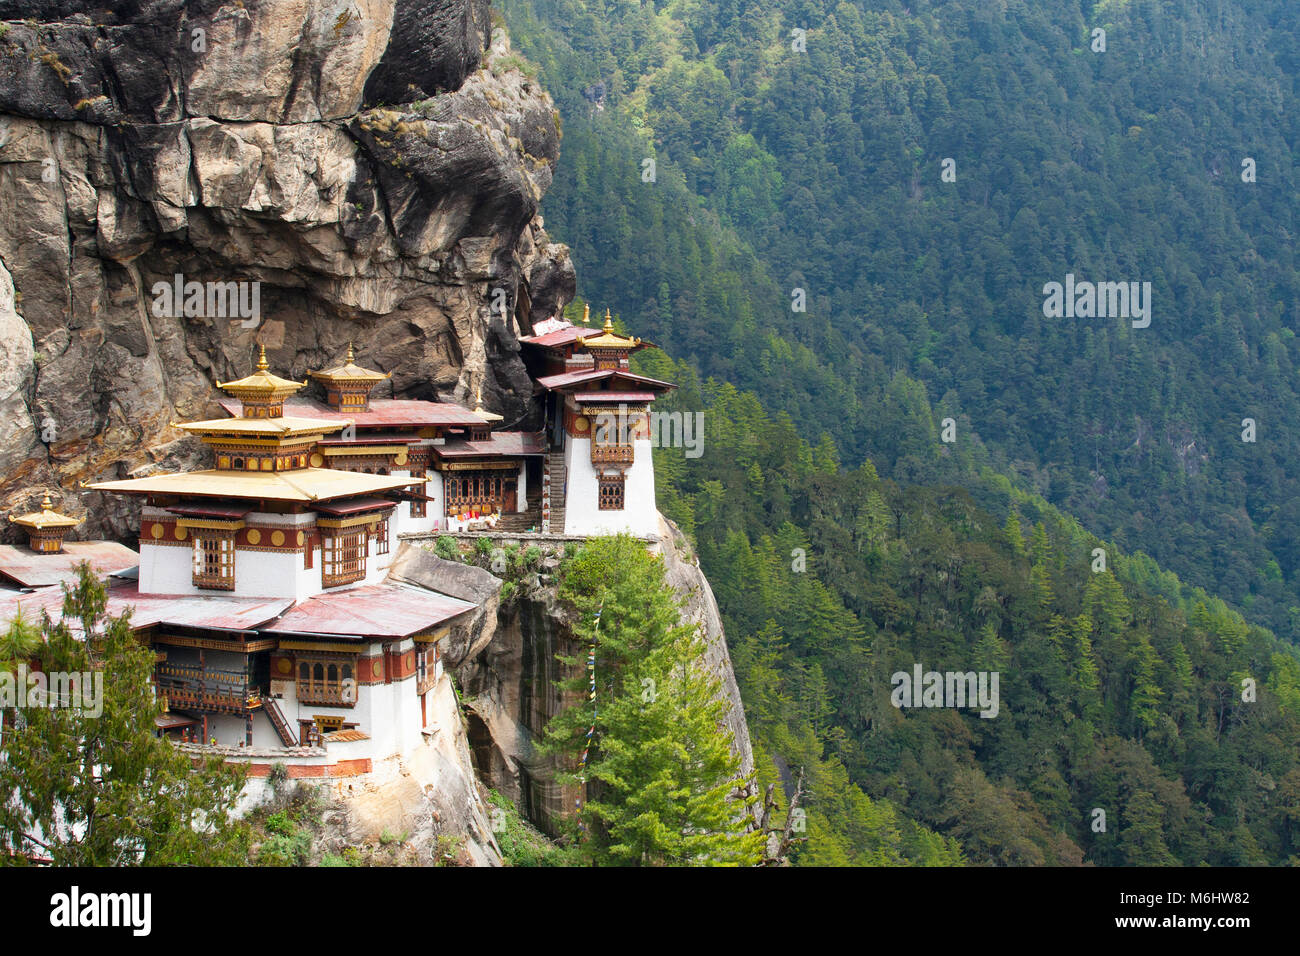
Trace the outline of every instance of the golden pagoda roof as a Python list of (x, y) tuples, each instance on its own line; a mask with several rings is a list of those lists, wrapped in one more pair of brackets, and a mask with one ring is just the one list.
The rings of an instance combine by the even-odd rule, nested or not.
[(41, 510), (17, 517), (9, 516), (9, 522), (36, 530), (40, 530), (48, 528), (71, 528), (80, 524), (80, 519), (75, 519), (59, 513), (52, 510), (52, 503), (49, 495), (45, 494), (42, 501)]
[(282, 416), (273, 418), (224, 418), (185, 423), (172, 423), (174, 427), (197, 434), (209, 436), (225, 435), (243, 438), (261, 437), (274, 438), (290, 438), (300, 436), (321, 435), (335, 432), (351, 424), (350, 420), (331, 421), (324, 419)]
[(481, 392), (482, 392), (481, 382), (476, 392), (476, 405), (473, 410), (473, 414), (481, 418), (486, 422), (498, 422), (503, 420), (503, 416), (486, 410), (483, 408)]
[(265, 401), (272, 401), (286, 397), (307, 385), (306, 380), (300, 383), (284, 379), (270, 373), (264, 346), (260, 346), (259, 359), (254, 373), (241, 379), (224, 383), (218, 382), (216, 386), (242, 399), (244, 395)]
[(603, 329), (600, 335), (592, 337), (578, 336), (576, 342), (589, 349), (594, 348), (629, 349), (638, 347), (641, 343), (640, 338), (622, 336), (614, 332), (610, 312), (607, 308)]
[(377, 383), (391, 377), (391, 373), (383, 373), (355, 365), (353, 348), (350, 343), (344, 364), (325, 370), (309, 372), (310, 377), (327, 382)]
[(95, 490), (128, 493), (256, 499), (296, 502), (313, 502), (393, 490), (428, 480), (416, 477), (394, 477), (323, 468), (307, 468), (281, 472), (243, 472), (211, 469), (193, 472), (155, 475), (147, 477), (94, 483), (86, 486)]

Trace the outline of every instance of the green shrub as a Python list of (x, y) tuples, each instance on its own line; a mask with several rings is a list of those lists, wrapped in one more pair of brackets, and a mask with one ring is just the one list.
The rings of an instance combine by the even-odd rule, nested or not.
[(299, 831), (291, 835), (276, 834), (269, 837), (258, 849), (256, 863), (261, 866), (276, 867), (301, 866), (307, 864), (310, 848), (310, 837), (305, 831)]
[(461, 554), (456, 539), (448, 535), (442, 535), (437, 539), (434, 550), (437, 556), (446, 560), (457, 561), (461, 561)]

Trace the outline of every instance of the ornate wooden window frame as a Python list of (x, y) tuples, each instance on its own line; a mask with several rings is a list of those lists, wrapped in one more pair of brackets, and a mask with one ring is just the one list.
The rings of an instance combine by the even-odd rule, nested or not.
[[(427, 516), (428, 499), (422, 482), (416, 488), (410, 504), (410, 517), (415, 518), (423, 518)], [(411, 478), (427, 478), (427, 468), (413, 467), (411, 473)]]
[(243, 521), (194, 519), (184, 518), (177, 521), (177, 527), (185, 529), (192, 540), (192, 582), (195, 587), (206, 590), (235, 591), (236, 532), (245, 526)]
[(625, 510), (626, 504), (626, 496), (625, 492), (626, 476), (622, 474), (598, 474), (597, 478), (598, 492), (598, 511)]
[(295, 693), (299, 704), (330, 705), (344, 707), (355, 707), (357, 700), (357, 667), (355, 655), (337, 654), (309, 654), (297, 653), (295, 657)]

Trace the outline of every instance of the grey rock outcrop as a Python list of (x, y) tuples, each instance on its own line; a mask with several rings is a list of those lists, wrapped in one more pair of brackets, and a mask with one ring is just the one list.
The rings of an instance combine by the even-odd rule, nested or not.
[[(19, 507), (39, 489), (64, 489), (67, 511), (88, 516), (79, 536), (129, 538), (135, 522), (131, 503), (78, 490), (80, 482), (200, 465), (205, 451), (171, 424), (216, 413), (214, 381), (246, 375), (260, 342), (278, 373), (296, 379), (335, 360), (354, 340), (360, 361), (393, 374), (379, 395), (464, 401), (482, 383), (485, 403), (511, 421), (524, 416), (531, 387), (518, 356), (518, 337), (573, 298), (574, 272), (565, 247), (550, 242), (536, 213), (559, 152), (558, 123), (552, 102), (512, 61), (506, 36), (489, 37), (487, 0), (371, 0), (340, 9), (314, 0), (248, 0), (238, 3), (144, 0), (107, 10), (100, 3), (0, 1), (0, 288), (12, 283), (14, 304), (0, 309), (7, 350), (0, 359), (0, 393), (8, 403), (0, 507)], [(259, 283), (259, 317), (226, 314), (164, 315), (154, 288), (179, 276), (203, 283)]]
[[(427, 550), (407, 542), (395, 561), (390, 577), (480, 603), (482, 607), (450, 637), (447, 664), (455, 673), (465, 708), (466, 732), (478, 772), (485, 784), (508, 796), (537, 827), (554, 835), (560, 818), (570, 811), (577, 793), (554, 782), (555, 759), (538, 754), (536, 744), (548, 722), (572, 702), (560, 689), (566, 675), (557, 655), (581, 659), (585, 648), (572, 635), (572, 611), (560, 601), (554, 584), (520, 588), (514, 600), (505, 606), (498, 602), (499, 579), (483, 570), (439, 559)], [(751, 743), (716, 601), (688, 541), (676, 526), (661, 517), (659, 552), (663, 555), (666, 581), (682, 599), (682, 620), (702, 626), (706, 651), (698, 664), (718, 679), (726, 714), (725, 718), (744, 776), (752, 772), (754, 765)]]

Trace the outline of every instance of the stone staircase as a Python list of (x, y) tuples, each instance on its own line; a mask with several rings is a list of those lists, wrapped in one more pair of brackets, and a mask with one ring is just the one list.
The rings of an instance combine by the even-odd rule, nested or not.
[(533, 530), (540, 532), (542, 516), (542, 492), (540, 484), (535, 488), (530, 488), (525, 502), (526, 508), (525, 512), (502, 514), (494, 530), (499, 531), (518, 533)]
[(556, 451), (548, 454), (548, 464), (550, 476), (550, 532), (556, 534), (563, 534), (565, 525), (565, 487), (567, 475), (563, 451)]

